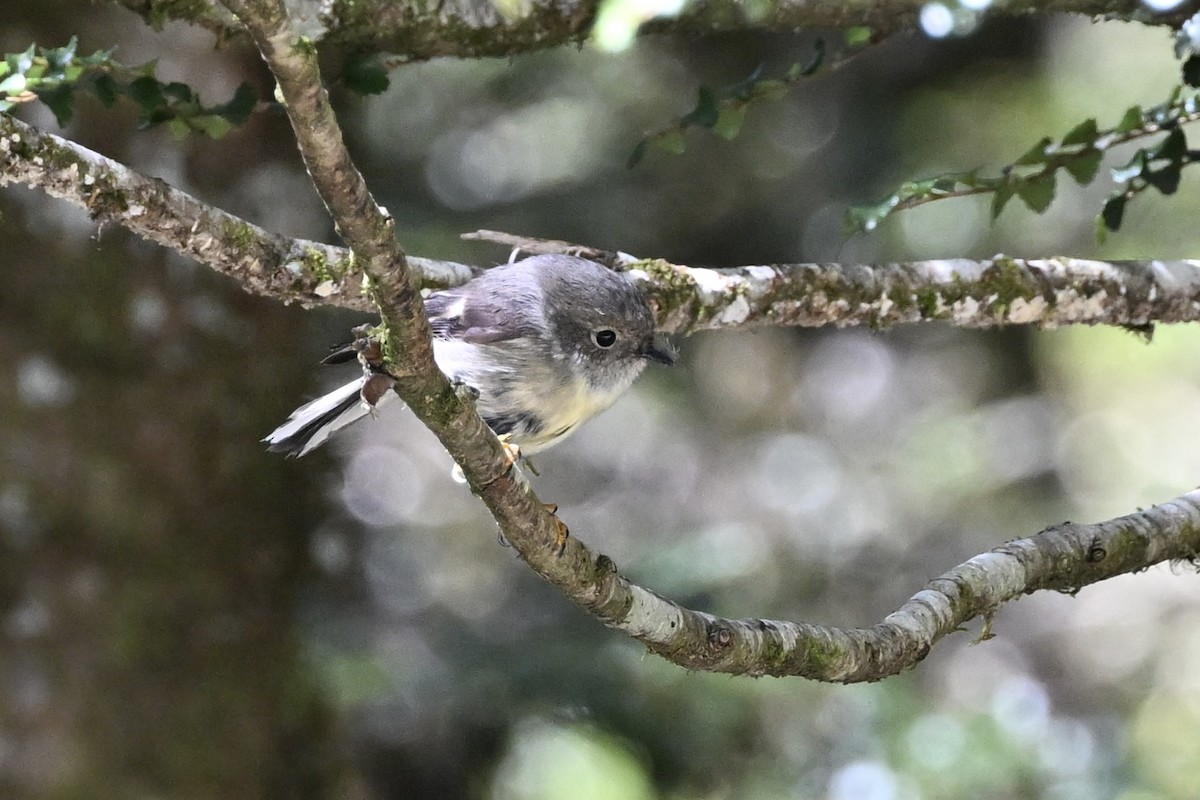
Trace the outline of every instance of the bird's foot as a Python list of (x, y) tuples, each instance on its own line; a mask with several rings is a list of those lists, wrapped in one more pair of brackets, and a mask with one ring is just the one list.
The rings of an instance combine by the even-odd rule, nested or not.
[(557, 516), (558, 505), (554, 503), (546, 503), (542, 506), (550, 514), (556, 525), (556, 535), (554, 545), (554, 554), (561, 557), (565, 551), (566, 543), (570, 535), (568, 526)]

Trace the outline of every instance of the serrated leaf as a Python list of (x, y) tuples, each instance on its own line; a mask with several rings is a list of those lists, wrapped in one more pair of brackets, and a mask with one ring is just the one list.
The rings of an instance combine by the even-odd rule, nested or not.
[(1040, 164), (1045, 164), (1047, 157), (1047, 148), (1052, 142), (1051, 137), (1044, 137), (1036, 144), (1028, 150), (1014, 162), (1015, 165), (1022, 166)]
[(1040, 214), (1046, 210), (1054, 199), (1056, 188), (1056, 179), (1053, 172), (1035, 176), (1015, 182), (1014, 187), (1016, 193), (1030, 210)]
[(715, 93), (711, 88), (703, 86), (698, 88), (696, 106), (680, 119), (680, 124), (685, 126), (692, 125), (707, 128), (712, 128), (718, 120), (719, 112)]
[(716, 122), (712, 127), (714, 133), (727, 140), (733, 140), (738, 134), (745, 120), (746, 113), (745, 106), (727, 106), (721, 109)]
[(1015, 189), (1011, 182), (1006, 182), (998, 186), (993, 196), (991, 207), (991, 218), (993, 221), (997, 219), (1004, 209), (1008, 202), (1015, 195)]
[(179, 103), (185, 103), (198, 104), (199, 98), (191, 87), (186, 84), (178, 82), (172, 82), (162, 86), (162, 94), (169, 99)]
[(1182, 64), (1182, 78), (1185, 84), (1194, 88), (1200, 87), (1200, 56), (1193, 54)]
[(234, 129), (235, 125), (222, 115), (212, 114), (202, 114), (186, 119), (192, 129), (196, 130), (214, 139), (220, 139)]
[(1143, 112), (1140, 106), (1135, 105), (1127, 109), (1114, 130), (1116, 133), (1123, 134), (1131, 132), (1143, 126)]
[(27, 80), (24, 74), (16, 73), (9, 76), (0, 82), (0, 94), (11, 95), (15, 95), (23, 93), (27, 86)]
[(864, 26), (854, 26), (845, 30), (844, 35), (844, 42), (849, 47), (855, 47), (867, 44), (871, 41), (872, 33), (871, 28)]
[(258, 104), (258, 94), (256, 89), (248, 83), (240, 84), (231, 100), (226, 103), (211, 110), (213, 114), (218, 114), (235, 126), (239, 126), (245, 123)]
[(656, 136), (650, 140), (650, 144), (658, 149), (673, 155), (682, 155), (686, 150), (686, 138), (683, 132), (677, 129), (673, 129)]
[(1178, 188), (1181, 178), (1181, 170), (1182, 164), (1178, 162), (1172, 162), (1160, 169), (1146, 172), (1144, 176), (1145, 180), (1165, 195), (1173, 194)]
[(648, 146), (648, 140), (643, 137), (635, 146), (627, 160), (626, 165), (626, 169), (632, 169), (644, 159)]
[(10, 54), (5, 58), (12, 72), (17, 73), (27, 73), (33, 65), (36, 51), (35, 45), (31, 44), (27, 50), (21, 53)]
[(868, 233), (874, 230), (895, 208), (898, 201), (897, 197), (893, 196), (878, 206), (852, 207), (847, 210), (844, 222), (844, 231), (847, 237), (851, 236), (857, 233)]
[(1186, 137), (1181, 128), (1175, 128), (1160, 142), (1154, 147), (1148, 149), (1147, 155), (1150, 160), (1164, 159), (1173, 162), (1180, 162), (1188, 150)]
[(1109, 198), (1102, 210), (1100, 217), (1102, 223), (1107, 230), (1115, 232), (1119, 229), (1122, 223), (1126, 205), (1128, 199), (1126, 195), (1121, 194)]
[(1087, 149), (1076, 155), (1066, 159), (1062, 166), (1079, 185), (1085, 185), (1094, 180), (1102, 161), (1102, 153), (1095, 149)]
[(750, 93), (753, 98), (771, 101), (776, 101), (786, 96), (787, 90), (787, 86), (783, 81), (772, 79), (760, 81), (753, 86)]
[(151, 76), (142, 76), (129, 83), (127, 89), (129, 95), (144, 113), (148, 115), (165, 104), (165, 99), (159, 82)]
[(59, 127), (66, 127), (70, 122), (73, 116), (74, 106), (74, 86), (64, 84), (49, 89), (36, 91), (38, 98), (53, 112)]
[(111, 76), (102, 74), (96, 77), (92, 82), (91, 88), (94, 95), (105, 107), (111, 107), (117, 100), (121, 90), (118, 84)]
[(1092, 144), (1098, 137), (1099, 133), (1095, 118), (1090, 118), (1079, 124), (1064, 136), (1062, 143), (1063, 147), (1085, 144)]

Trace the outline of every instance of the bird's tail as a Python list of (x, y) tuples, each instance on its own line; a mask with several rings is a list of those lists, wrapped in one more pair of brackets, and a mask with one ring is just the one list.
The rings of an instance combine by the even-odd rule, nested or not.
[[(323, 444), (333, 433), (371, 413), (374, 409), (361, 398), (365, 378), (359, 378), (296, 409), (287, 421), (262, 440), (269, 445), (268, 450), (275, 452), (283, 452), (292, 457), (302, 456)], [(393, 393), (387, 392), (379, 401), (385, 400)]]

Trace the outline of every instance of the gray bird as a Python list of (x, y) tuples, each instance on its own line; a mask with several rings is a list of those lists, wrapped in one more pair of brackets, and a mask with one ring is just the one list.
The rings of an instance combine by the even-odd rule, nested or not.
[[(609, 406), (627, 390), (649, 360), (671, 365), (675, 357), (669, 345), (655, 336), (653, 316), (642, 294), (627, 278), (587, 259), (555, 254), (537, 256), (491, 269), (462, 286), (429, 294), (424, 306), (432, 328), (434, 358), (451, 381), (477, 392), (476, 409), (490, 428), (529, 455), (552, 446)], [(367, 376), (363, 376), (295, 410), (287, 421), (264, 439), (272, 450), (300, 457), (324, 443), (332, 433), (371, 413), (373, 409), (362, 397)], [(389, 390), (374, 407), (396, 396)]]

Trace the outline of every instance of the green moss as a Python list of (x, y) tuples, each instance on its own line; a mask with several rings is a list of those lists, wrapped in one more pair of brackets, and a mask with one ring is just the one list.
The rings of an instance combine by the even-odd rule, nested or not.
[(310, 247), (305, 250), (303, 265), (306, 272), (315, 282), (336, 281), (339, 277), (339, 273), (327, 258), (325, 254), (315, 248)]
[(259, 243), (259, 236), (249, 224), (241, 221), (226, 219), (222, 226), (222, 237), (240, 252), (246, 252), (251, 250)]
[(649, 298), (656, 307), (656, 313), (660, 322), (672, 312), (692, 305), (696, 291), (695, 282), (685, 273), (675, 269), (673, 265), (662, 259), (636, 261), (629, 267), (646, 272), (655, 286)]

